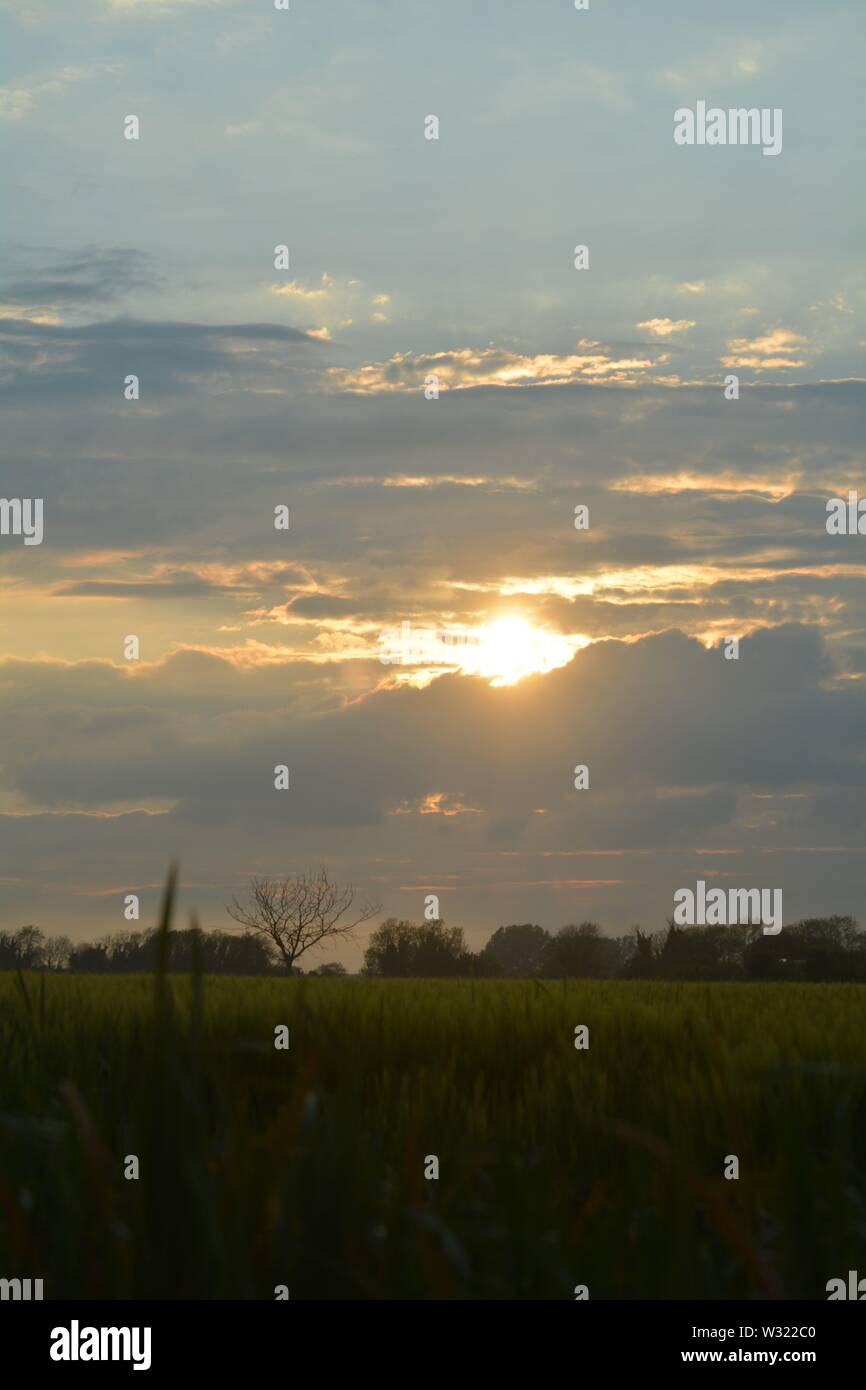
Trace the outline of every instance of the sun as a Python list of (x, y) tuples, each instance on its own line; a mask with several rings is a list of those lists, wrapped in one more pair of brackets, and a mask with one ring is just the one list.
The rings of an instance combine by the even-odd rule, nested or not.
[(510, 686), (529, 676), (546, 673), (566, 665), (578, 650), (590, 644), (591, 638), (578, 634), (563, 634), (534, 624), (521, 614), (511, 614), (474, 626), (447, 625), (440, 629), (413, 628), (405, 619), (399, 628), (380, 635), (380, 642), (388, 638), (379, 656), (383, 664), (401, 669), (392, 671), (387, 683), (423, 688), (438, 677), (448, 673), (482, 677), (496, 687)]
[(459, 668), (465, 674), (479, 675), (488, 679), (495, 686), (510, 686), (530, 675), (544, 673), (568, 664), (576, 650), (588, 644), (588, 638), (558, 633), (535, 626), (523, 617), (513, 616), (495, 620), (474, 630), (459, 655)]

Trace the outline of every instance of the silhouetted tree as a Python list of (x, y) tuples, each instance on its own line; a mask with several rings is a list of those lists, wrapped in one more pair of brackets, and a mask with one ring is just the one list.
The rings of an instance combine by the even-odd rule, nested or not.
[(47, 939), (41, 930), (31, 925), (20, 927), (15, 933), (0, 932), (0, 969), (14, 970), (18, 969), (25, 970), (40, 969), (44, 963), (44, 953)]
[(745, 954), (759, 927), (748, 925), (678, 927), (669, 921), (668, 930), (657, 956), (657, 973), (660, 978), (713, 980), (742, 978)]
[(62, 971), (67, 970), (72, 950), (72, 943), (67, 936), (45, 936), (40, 959), (42, 967), (51, 971)]
[(372, 917), (379, 910), (377, 905), (368, 902), (356, 907), (354, 887), (341, 887), (331, 879), (323, 865), (318, 871), (311, 871), (283, 879), (253, 878), (250, 882), (244, 904), (233, 899), (227, 911), (234, 920), (265, 939), (287, 971), (291, 971), (300, 957), (324, 941), (349, 938), (358, 926)]
[(371, 933), (364, 956), (364, 974), (392, 977), (408, 977), (412, 972), (411, 966), (414, 960), (414, 924), (406, 920), (389, 918)]
[(546, 947), (550, 940), (549, 933), (538, 925), (527, 923), (509, 925), (498, 928), (489, 939), (481, 953), (481, 957), (488, 957), (499, 965), (501, 974), (508, 976), (525, 977), (539, 974), (543, 967)]
[(549, 940), (545, 953), (543, 973), (548, 977), (559, 978), (573, 977), (580, 978), (605, 977), (615, 973), (618, 952), (613, 940), (602, 936), (600, 927), (596, 923), (585, 922), (578, 925), (571, 924), (563, 927)]
[(656, 966), (653, 935), (642, 931), (637, 925), (630, 936), (624, 938), (624, 956), (618, 973), (624, 978), (641, 979), (652, 979)]
[(391, 977), (451, 977), (470, 973), (472, 958), (466, 948), (462, 929), (447, 927), (441, 920), (417, 925), (404, 920), (388, 919), (371, 934), (365, 954), (364, 974)]
[(69, 962), (69, 970), (76, 973), (106, 973), (110, 967), (110, 963), (107, 948), (104, 942), (98, 943), (84, 943), (73, 946)]

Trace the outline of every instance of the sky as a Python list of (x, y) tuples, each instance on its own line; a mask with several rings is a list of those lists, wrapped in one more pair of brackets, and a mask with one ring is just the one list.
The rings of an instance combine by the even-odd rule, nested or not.
[[(321, 863), (389, 915), (421, 921), (429, 894), (475, 950), (502, 923), (599, 921), (607, 932), (663, 927), (681, 886), (782, 888), (785, 920), (843, 912), (865, 923), (866, 534), (828, 535), (827, 500), (864, 497), (863, 9), (855, 0), (595, 1), (442, 0), (295, 0), (282, 12), (269, 0), (18, 0), (1, 4), (0, 126), (5, 184), (0, 302), (0, 498), (43, 500), (42, 544), (0, 534), (0, 929), (31, 923), (82, 940), (124, 929), (124, 895), (140, 895), (142, 926), (153, 921), (169, 860), (181, 861), (182, 903), (210, 927), (229, 927), (225, 905), (253, 874), (287, 875)], [(674, 113), (697, 105), (781, 112), (782, 150), (768, 158), (760, 144), (677, 145)], [(365, 931), (354, 944), (318, 956), (360, 964)]]

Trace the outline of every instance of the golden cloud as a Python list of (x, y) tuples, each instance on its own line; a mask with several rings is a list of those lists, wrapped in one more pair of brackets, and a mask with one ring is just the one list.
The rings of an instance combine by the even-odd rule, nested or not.
[(666, 338), (674, 334), (685, 332), (696, 326), (696, 321), (683, 319), (675, 321), (669, 318), (656, 318), (635, 324), (638, 330), (644, 330), (657, 337)]
[(317, 300), (325, 297), (334, 289), (335, 281), (324, 271), (320, 283), (320, 288), (308, 289), (302, 286), (295, 281), (291, 281), (281, 285), (270, 285), (270, 292), (281, 297), (295, 298), (305, 301)]
[(327, 375), (328, 383), (336, 390), (366, 395), (408, 392), (423, 389), (429, 377), (434, 377), (439, 390), (457, 390), (483, 386), (512, 387), (571, 384), (578, 382), (595, 383), (637, 384), (650, 369), (669, 360), (664, 354), (656, 358), (616, 358), (598, 343), (581, 339), (578, 353), (562, 356), (552, 354), (526, 355), (495, 347), (478, 350), (466, 348), (431, 354), (399, 353), (384, 362), (371, 363), (357, 368), (329, 368)]
[(728, 355), (722, 358), (722, 365), (727, 367), (750, 368), (758, 371), (771, 370), (790, 370), (806, 366), (806, 358), (794, 356), (807, 341), (806, 337), (791, 330), (778, 328), (753, 339), (735, 338), (728, 342)]
[(609, 491), (651, 495), (701, 492), (710, 495), (741, 494), (762, 496), (778, 501), (795, 493), (801, 475), (790, 473), (781, 478), (771, 475), (752, 475), (745, 477), (729, 472), (714, 474), (702, 474), (684, 470), (672, 474), (660, 475), (637, 474), (610, 483)]

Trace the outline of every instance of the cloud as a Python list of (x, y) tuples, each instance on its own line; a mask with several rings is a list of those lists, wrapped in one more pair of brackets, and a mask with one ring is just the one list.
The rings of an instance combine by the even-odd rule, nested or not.
[[(7, 251), (7, 277), (0, 285), (0, 300), (13, 311), (16, 305), (21, 309), (19, 317), (32, 320), (35, 314), (75, 308), (86, 309), (112, 302), (135, 291), (161, 289), (165, 283), (156, 270), (153, 256), (134, 247), (107, 247), (89, 246), (68, 255), (53, 246), (25, 247), (15, 246)], [(15, 317), (11, 311), (3, 317)]]
[(248, 121), (235, 124), (227, 124), (224, 132), (227, 137), (231, 139), (240, 138), (254, 134), (261, 129), (261, 123), (257, 121)]
[(424, 387), (427, 377), (434, 376), (441, 390), (458, 390), (484, 386), (508, 388), (573, 384), (577, 382), (614, 382), (625, 384), (639, 380), (641, 374), (666, 361), (666, 357), (617, 357), (599, 343), (583, 340), (578, 345), (580, 352), (563, 356), (553, 354), (523, 355), (504, 348), (489, 347), (479, 350), (467, 348), (428, 354), (397, 353), (389, 361), (368, 364), (359, 368), (328, 368), (327, 379), (335, 389), (365, 395), (415, 391)]
[[(303, 384), (322, 381), (324, 348), (315, 342), (262, 342), (253, 353), (226, 352), (226, 343), (113, 338), (49, 373), (41, 367), (28, 390), (9, 391), (7, 442), (6, 492), (46, 498), (46, 544), (40, 548), (3, 547), (4, 580), (16, 597), (6, 621), (7, 649), (115, 652), (118, 603), (103, 597), (55, 597), (58, 584), (90, 582), (162, 584), (170, 573), (193, 572), (225, 592), (179, 602), (152, 603), (151, 656), (179, 643), (224, 646), (220, 630), (240, 631), (239, 647), (259, 619), (244, 616), (234, 595), (249, 594), (243, 608), (277, 612), (299, 591), (357, 595), (360, 617), (387, 627), (406, 619), (432, 627), (491, 621), (498, 607), (524, 605), (529, 618), (567, 633), (630, 636), (677, 624), (698, 637), (772, 620), (820, 621), (830, 641), (852, 661), (862, 660), (855, 546), (834, 545), (824, 530), (824, 503), (861, 483), (864, 385), (744, 387), (735, 411), (716, 387), (608, 389), (603, 383), (452, 392), (443, 408), (407, 391), (367, 397), (313, 394)], [(144, 358), (145, 411), (121, 401), (117, 366), (133, 348)], [(572, 590), (502, 595), (504, 579), (571, 577)], [(358, 631), (346, 656), (356, 693), (367, 680), (356, 660), (376, 639)], [(279, 538), (273, 530), (273, 507), (280, 501), (292, 506), (292, 531)], [(590, 505), (591, 529), (577, 537), (572, 525), (577, 501)], [(294, 647), (308, 651), (329, 626), (291, 633)], [(589, 583), (632, 570), (641, 586)], [(659, 568), (675, 561), (684, 567), (678, 586)], [(38, 449), (31, 434), (33, 402), (41, 413)], [(75, 606), (76, 623), (58, 628), (57, 615)], [(221, 350), (202, 366), (198, 350)], [(263, 385), (293, 393), (261, 396)], [(688, 583), (706, 571), (713, 583)]]
[(492, 477), (442, 474), (434, 476), (418, 475), (399, 475), (395, 477), (387, 477), (381, 480), (383, 486), (401, 488), (430, 488), (447, 486), (470, 487), (484, 487), (498, 490), (513, 489), (520, 491), (530, 490), (536, 486), (535, 481), (523, 479), (504, 477)]
[(700, 473), (685, 469), (669, 474), (637, 474), (617, 480), (610, 485), (612, 492), (630, 492), (643, 495), (676, 494), (698, 492), (708, 496), (741, 495), (748, 494), (778, 500), (793, 495), (802, 476), (799, 471), (780, 477), (775, 474), (741, 476), (730, 471)]
[(459, 798), (444, 792), (431, 792), (422, 798), (417, 798), (412, 802), (403, 802), (397, 807), (389, 811), (389, 815), (404, 815), (408, 814), (445, 816), (450, 817), (468, 814), (483, 814), (483, 809), (464, 805)]
[(657, 318), (641, 322), (636, 325), (636, 329), (648, 331), (655, 337), (666, 338), (674, 334), (682, 333), (696, 326), (696, 322), (691, 320), (672, 320), (668, 318)]
[(796, 355), (808, 339), (792, 330), (778, 328), (752, 339), (736, 338), (729, 340), (727, 355), (722, 357), (722, 365), (728, 367), (751, 368), (758, 371), (773, 370), (791, 370), (804, 367), (807, 361), (806, 357)]
[(220, 8), (226, 4), (228, 0), (104, 0), (109, 10), (119, 12), (152, 13), (156, 14), (177, 9), (208, 8)]
[[(392, 297), (386, 293), (377, 294), (369, 301), (369, 293), (356, 278), (340, 282), (324, 271), (318, 286), (308, 287), (294, 280), (283, 283), (272, 283), (268, 288), (268, 295), (302, 305), (316, 305), (316, 314), (325, 320), (311, 335), (330, 342), (334, 329), (343, 330), (354, 322), (350, 310), (366, 316), (370, 303), (374, 305), (387, 305)], [(376, 309), (369, 316), (369, 323), (385, 324), (391, 321), (381, 309)]]
[(231, 591), (230, 586), (218, 585), (192, 573), (179, 572), (156, 581), (80, 581), (68, 582), (58, 586), (54, 592), (60, 597), (75, 597), (121, 599), (184, 599), (208, 596)]
[[(16, 722), (16, 745), (6, 748), (2, 791), (18, 812), (3, 818), (0, 874), (19, 875), (26, 856), (83, 886), (158, 880), (170, 854), (182, 844), (187, 874), (222, 891), (236, 887), (251, 865), (285, 873), (314, 856), (345, 867), (347, 856), (378, 871), (392, 902), (417, 865), (417, 882), (446, 881), (493, 894), (494, 913), (511, 910), (501, 880), (538, 886), (562, 877), (540, 875), (541, 853), (656, 853), (640, 872), (587, 873), (567, 883), (623, 883), (622, 921), (662, 917), (673, 889), (694, 874), (702, 846), (737, 853), (770, 851), (778, 856), (771, 878), (787, 888), (811, 882), (797, 847), (848, 849), (832, 900), (855, 902), (866, 819), (866, 763), (855, 755), (866, 716), (866, 683), (836, 682), (834, 662), (817, 629), (785, 626), (758, 631), (742, 642), (737, 663), (674, 631), (631, 642), (596, 642), (559, 669), (502, 690), (474, 677), (444, 676), (423, 689), (383, 688), (347, 703), (305, 709), (291, 661), (256, 667), (189, 650), (137, 670), (95, 662), (7, 662), (0, 665), (0, 720)], [(502, 872), (495, 850), (530, 856), (535, 873)], [(572, 769), (578, 761), (590, 767), (590, 792), (574, 793)], [(278, 762), (290, 766), (291, 790), (275, 794), (272, 771)], [(458, 839), (429, 840), (429, 823), (456, 827)], [(142, 835), (141, 809), (162, 809)], [(648, 901), (646, 874), (659, 886)]]
[(35, 76), (13, 86), (0, 87), (0, 120), (15, 122), (22, 121), (36, 110), (47, 100), (62, 96), (71, 86), (104, 75), (117, 75), (123, 71), (123, 66), (114, 62), (77, 66), (66, 66), (54, 72), (41, 76)]
[[(663, 925), (673, 889), (699, 870), (698, 846), (774, 848), (787, 897), (819, 910), (851, 910), (862, 868), (854, 843), (864, 816), (860, 766), (824, 728), (838, 716), (851, 737), (862, 710), (862, 583), (857, 549), (826, 538), (823, 501), (859, 475), (864, 386), (748, 388), (733, 411), (715, 386), (671, 392), (640, 385), (619, 392), (588, 383), (534, 391), (456, 391), (442, 408), (407, 394), (284, 398), (182, 394), (166, 413), (129, 421), (123, 407), (80, 414), (71, 397), (41, 399), (39, 451), (11, 416), (10, 450), (26, 459), (27, 483), (47, 498), (46, 546), (3, 553), (11, 650), (86, 652), (120, 654), (127, 604), (147, 606), (142, 648), (148, 662), (174, 644), (182, 651), (134, 674), (100, 662), (14, 662), (0, 668), (0, 718), (16, 736), (4, 744), (0, 807), (20, 813), (4, 822), (0, 870), (30, 877), (4, 898), (7, 916), (65, 931), (113, 931), (112, 901), (95, 920), (76, 908), (77, 894), (120, 881), (155, 883), (178, 852), (209, 926), (219, 922), (223, 903), (256, 866), (284, 870), (325, 859), (338, 875), (365, 882), (378, 875), (389, 911), (415, 915), (414, 881), (451, 881), (443, 912), (472, 931), (511, 917), (557, 925), (577, 911), (623, 929), (636, 920)], [(586, 649), (561, 688), (529, 680), (492, 701), (485, 681), (437, 679), (424, 691), (376, 690), (396, 674), (377, 660), (376, 634), (406, 619), (416, 628), (485, 622), (516, 611), (550, 630), (621, 639)], [(815, 620), (823, 636), (787, 640), (791, 665), (807, 674), (791, 703), (760, 691), (756, 674), (783, 659), (757, 630), (730, 664), (700, 641), (795, 616)], [(565, 876), (531, 855), (574, 848), (631, 855), (612, 873), (592, 862)], [(291, 354), (318, 361), (321, 347), (277, 339), (253, 354), (253, 375), (283, 374)], [(797, 777), (796, 741), (804, 740), (803, 785), (773, 786), (767, 764), (739, 753), (775, 722), (766, 755)], [(154, 334), (139, 343), (175, 364), (209, 342)], [(592, 765), (592, 803), (565, 804), (575, 761)], [(806, 794), (770, 807), (776, 825), (755, 832), (753, 795)], [(274, 801), (273, 766), (287, 761), (300, 804)], [(848, 846), (815, 874), (816, 856), (789, 852), (807, 846)], [(292, 503), (292, 532), (274, 538), (273, 504)], [(573, 532), (573, 504), (590, 503), (590, 532)], [(473, 814), (419, 813), (439, 796)], [(114, 333), (106, 334), (105, 370), (118, 368)], [(216, 379), (243, 361), (221, 351)], [(521, 856), (503, 873), (497, 849)], [(169, 585), (188, 585), (188, 598), (169, 597)], [(676, 624), (692, 637), (661, 636)], [(683, 723), (686, 690), (696, 709)], [(60, 598), (64, 584), (89, 586)], [(719, 773), (726, 748), (735, 766)]]
[[(391, 908), (417, 915), (419, 882), (463, 885), (443, 901), (445, 916), (562, 922), (578, 912), (615, 925), (668, 915), (671, 881), (701, 848), (778, 851), (779, 871), (823, 912), (862, 899), (862, 691), (866, 682), (862, 554), (824, 531), (825, 499), (862, 487), (863, 389), (862, 377), (854, 184), (834, 177), (852, 161), (856, 52), (850, 4), (830, 27), (794, 17), (784, 32), (760, 13), (738, 35), (661, 25), (633, 5), (626, 62), (615, 25), (583, 54), (562, 42), (563, 6), (500, 6), (492, 44), (480, 8), (444, 0), (421, 44), (410, 23), (370, 35), (368, 7), (342, 3), (338, 23), (321, 28), (310, 5), (275, 20), (273, 5), (24, 0), (3, 10), (14, 23), (4, 92), (15, 249), (0, 294), (0, 386), (4, 399), (3, 491), (45, 497), (45, 545), (1, 545), (3, 651), (34, 659), (0, 668), (0, 808), (9, 812), (0, 852), (28, 898), (3, 894), (4, 926), (33, 920), (64, 931), (78, 895), (127, 881), (158, 884), (173, 853), (215, 914), (248, 870), (326, 860), (340, 876), (383, 877)], [(471, 628), (515, 616), (569, 640), (584, 632), (596, 642), (555, 681), (498, 691), (465, 679), (397, 693), (376, 655), (377, 633), (394, 626)], [(785, 180), (773, 191), (750, 162), (719, 203), (717, 160), (691, 160), (687, 190), (669, 133), (673, 91), (653, 78), (665, 69), (686, 83), (717, 75), (725, 105), (790, 105), (809, 74), (811, 139), (789, 142)], [(129, 110), (122, 92), (160, 97), (135, 146), (105, 116)], [(721, 393), (721, 356), (752, 362), (735, 407)], [(619, 857), (616, 868), (583, 861), (574, 875), (543, 858), (575, 849)], [(593, 770), (592, 800), (575, 801), (568, 773), (585, 748)], [(272, 767), (285, 759), (301, 780), (289, 806), (274, 797)], [(710, 639), (752, 632), (739, 661), (721, 664)], [(766, 730), (765, 751), (803, 785), (778, 788), (752, 734)], [(423, 141), (422, 114), (448, 98), (438, 146)], [(122, 635), (140, 631), (146, 668), (121, 662)], [(779, 217), (799, 188), (815, 189), (809, 218)], [(109, 902), (105, 921), (74, 917), (75, 930), (115, 930), (122, 916)], [(573, 275), (574, 242), (592, 245), (593, 273)], [(780, 671), (786, 697), (761, 689), (755, 672)], [(291, 241), (292, 271), (272, 267), (275, 241)], [(604, 196), (578, 203), (566, 168)], [(274, 504), (291, 504), (291, 532), (274, 532)], [(423, 400), (425, 375), (441, 375), (440, 404)], [(125, 374), (140, 376), (141, 401), (122, 400)], [(642, 211), (639, 259), (629, 209), (637, 193)], [(825, 873), (790, 849), (827, 850)], [(575, 503), (590, 506), (590, 531), (574, 532)], [(280, 155), (291, 150), (290, 221)], [(847, 761), (833, 724), (850, 718)], [(789, 625), (775, 648), (760, 627)], [(828, 849), (847, 846), (837, 876)], [(717, 89), (685, 87), (686, 103)]]
[(120, 402), (126, 373), (140, 376), (144, 410), (148, 394), (165, 396), (187, 390), (198, 378), (229, 375), (234, 389), (261, 389), (263, 366), (273, 371), (285, 352), (301, 346), (318, 347), (314, 334), (285, 325), (264, 323), (211, 324), (118, 317), (79, 326), (21, 319), (0, 319), (0, 394), (21, 399), (66, 391), (80, 397), (88, 391), (104, 396), (107, 382), (115, 383)]
[(744, 81), (761, 75), (766, 63), (764, 47), (759, 41), (730, 43), (714, 48), (710, 54), (701, 53), (689, 58), (682, 66), (665, 68), (658, 79), (663, 85), (684, 91), (698, 89), (706, 91), (718, 86), (741, 85)]
[(317, 593), (318, 594), (302, 595), (290, 601), (288, 611), (290, 615), (305, 618), (327, 618), (349, 616), (363, 610), (363, 605), (357, 600), (336, 595)]
[(38, 325), (54, 325), (62, 322), (61, 317), (48, 306), (40, 305), (31, 305), (25, 306), (13, 305), (8, 304), (0, 304), (0, 319), (14, 319), (21, 320)]
[(334, 290), (335, 282), (325, 271), (321, 278), (320, 287), (315, 289), (308, 289), (293, 281), (282, 284), (272, 284), (269, 291), (277, 297), (295, 298), (305, 302), (318, 300), (326, 297)]
[[(601, 642), (578, 653), (567, 666), (501, 691), (474, 677), (444, 676), (422, 690), (382, 689), (349, 706), (304, 717), (285, 710), (285, 682), (212, 656), (182, 653), (138, 671), (99, 663), (5, 663), (0, 703), (18, 699), (22, 741), (12, 760), (12, 782), (39, 807), (104, 809), (130, 793), (173, 801), (195, 818), (229, 775), (235, 800), (219, 798), (207, 815), (233, 819), (243, 805), (261, 826), (273, 821), (273, 787), (262, 771), (282, 746), (303, 792), (281, 811), (280, 824), (326, 825), (350, 819), (372, 825), (389, 809), (432, 792), (467, 798), (491, 815), (507, 780), (517, 806), (544, 806), (558, 814), (564, 828), (584, 818), (568, 777), (575, 733), (579, 728), (582, 760), (596, 765), (601, 816), (620, 805), (622, 816), (635, 789), (675, 786), (702, 795), (711, 784), (794, 789), (816, 780), (863, 787), (866, 773), (862, 760), (851, 763), (849, 737), (866, 711), (866, 689), (827, 684), (834, 667), (818, 631), (794, 626), (759, 631), (742, 643), (739, 663), (723, 663), (722, 653), (673, 632), (631, 643)], [(123, 766), (116, 765), (108, 711), (127, 748)], [(602, 829), (586, 825), (594, 846), (606, 839)], [(246, 707), (259, 713), (242, 724), (234, 716)], [(498, 756), (502, 745), (511, 751), (505, 767)], [(197, 738), (188, 744), (192, 720), (198, 724)], [(86, 705), (90, 715), (83, 726), (78, 712)], [(55, 753), (64, 744), (68, 755), (58, 762)], [(640, 834), (653, 838), (650, 820)]]

